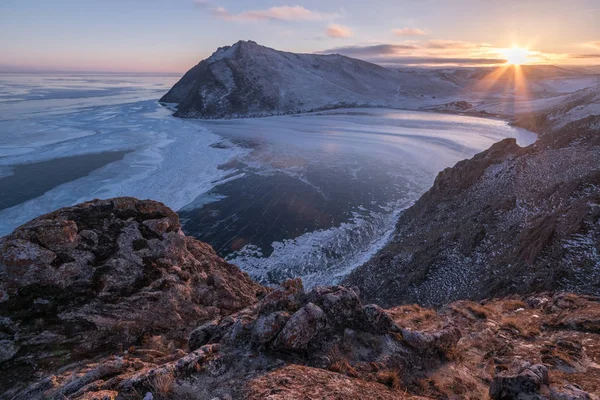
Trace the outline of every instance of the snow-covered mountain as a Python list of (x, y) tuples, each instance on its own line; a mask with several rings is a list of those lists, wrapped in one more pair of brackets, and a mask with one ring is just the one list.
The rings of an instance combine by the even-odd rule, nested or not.
[(452, 82), (427, 74), (409, 74), (384, 68), (374, 64), (340, 55), (297, 54), (279, 51), (259, 45), (251, 41), (240, 41), (232, 46), (219, 48), (214, 54), (194, 67), (162, 98), (161, 103), (178, 103), (176, 116), (194, 118), (217, 118), (287, 114), (353, 106), (369, 106), (402, 107), (408, 104), (422, 103), (425, 98), (434, 101), (433, 96), (451, 96), (458, 93), (458, 87)]
[(556, 99), (579, 90), (595, 86), (600, 82), (600, 75), (588, 70), (558, 67), (549, 65), (507, 66), (492, 68), (441, 68), (437, 69), (409, 68), (390, 69), (374, 64), (340, 55), (299, 54), (275, 50), (250, 41), (240, 41), (232, 46), (223, 47), (191, 69), (160, 101), (177, 106), (175, 116), (187, 118), (228, 118), (264, 116), (299, 113), (344, 107), (382, 107), (452, 111), (456, 103), (467, 106), (454, 111), (495, 114), (507, 116), (546, 108), (548, 99)]

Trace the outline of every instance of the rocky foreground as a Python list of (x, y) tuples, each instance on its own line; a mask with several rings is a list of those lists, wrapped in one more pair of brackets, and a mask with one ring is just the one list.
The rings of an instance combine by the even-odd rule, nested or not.
[(261, 287), (236, 268), (217, 257), (209, 246), (182, 234), (177, 215), (160, 203), (123, 198), (86, 203), (37, 218), (0, 240), (0, 399), (345, 399), (436, 399), (440, 398), (501, 399), (596, 399), (600, 391), (600, 298), (566, 293), (544, 293), (475, 302), (463, 301), (450, 304), (436, 311), (413, 305), (386, 309), (361, 303), (359, 289), (338, 286), (305, 290), (300, 280), (288, 281), (275, 290)]

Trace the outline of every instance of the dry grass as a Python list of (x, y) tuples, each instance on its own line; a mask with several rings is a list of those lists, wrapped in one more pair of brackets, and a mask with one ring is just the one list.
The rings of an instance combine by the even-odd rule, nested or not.
[(439, 319), (437, 314), (434, 310), (421, 307), (415, 304), (414, 305), (399, 306), (387, 311), (396, 322), (401, 321), (402, 326), (413, 329), (421, 329), (432, 328), (431, 324), (438, 325)]
[(381, 371), (376, 374), (376, 378), (378, 382), (383, 384), (393, 389), (399, 389), (401, 380), (397, 372), (392, 370), (388, 370), (386, 371)]
[(524, 302), (520, 300), (506, 300), (502, 302), (502, 308), (506, 311), (512, 312), (518, 309), (526, 309), (528, 305)]
[(422, 380), (418, 385), (423, 389), (423, 393), (436, 398), (464, 399), (477, 400), (487, 397), (488, 386), (482, 381), (476, 378), (467, 370), (463, 368), (451, 369), (443, 368), (429, 378)]
[(500, 329), (512, 332), (517, 334), (525, 338), (532, 338), (537, 337), (540, 333), (540, 328), (536, 321), (532, 320), (525, 316), (520, 318), (516, 317), (503, 317), (500, 322)]
[(358, 377), (359, 375), (358, 371), (350, 364), (348, 360), (343, 354), (338, 345), (337, 344), (332, 347), (328, 354), (329, 359), (330, 357), (331, 363), (328, 369), (333, 372), (344, 374), (353, 377)]
[(347, 375), (351, 377), (359, 377), (360, 374), (358, 372), (347, 360), (337, 360), (330, 365), (329, 368), (330, 371), (339, 373)]
[(476, 303), (471, 303), (466, 306), (466, 307), (469, 312), (474, 316), (477, 318), (482, 319), (486, 319), (488, 318), (490, 314), (488, 310), (484, 307)]
[(153, 394), (157, 395), (157, 397), (163, 398), (167, 398), (173, 389), (175, 381), (175, 377), (170, 374), (160, 374), (153, 377), (150, 385), (152, 389)]

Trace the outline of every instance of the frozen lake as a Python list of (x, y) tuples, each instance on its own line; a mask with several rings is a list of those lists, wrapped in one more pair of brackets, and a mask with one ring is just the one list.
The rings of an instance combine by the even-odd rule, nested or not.
[(374, 253), (390, 236), (399, 212), (411, 204), (430, 187), (437, 172), (484, 149), (505, 137), (516, 137), (521, 145), (532, 143), (536, 136), (500, 121), (452, 115), (377, 109), (339, 110), (315, 114), (257, 119), (218, 121), (177, 120), (155, 101), (178, 79), (174, 76), (62, 75), (0, 75), (0, 236), (40, 214), (91, 199), (126, 196), (159, 200), (180, 212), (185, 232), (209, 243), (222, 255), (264, 283), (274, 283), (293, 276), (302, 276), (308, 285), (335, 282)]

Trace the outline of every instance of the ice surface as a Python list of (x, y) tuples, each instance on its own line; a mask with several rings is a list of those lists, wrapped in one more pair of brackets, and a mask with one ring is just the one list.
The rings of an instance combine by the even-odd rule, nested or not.
[[(263, 282), (273, 283), (292, 276), (303, 276), (308, 286), (336, 282), (355, 267), (368, 259), (392, 234), (398, 214), (429, 188), (437, 172), (486, 148), (505, 137), (516, 137), (521, 145), (532, 143), (536, 135), (508, 126), (505, 121), (432, 113), (378, 109), (341, 110), (296, 116), (210, 122), (176, 119), (155, 101), (170, 85), (169, 78), (101, 76), (51, 76), (31, 78), (0, 75), (0, 183), (19, 165), (109, 152), (126, 151), (124, 158), (107, 164), (76, 180), (64, 182), (38, 197), (0, 211), (0, 235), (6, 234), (19, 225), (46, 212), (95, 198), (130, 196), (159, 200), (180, 212), (186, 232), (210, 243), (225, 256)], [(219, 237), (206, 233), (212, 229)]]
[[(364, 262), (386, 243), (393, 231), (399, 213), (429, 188), (437, 172), (463, 159), (468, 158), (507, 137), (515, 137), (522, 146), (535, 142), (536, 135), (507, 125), (505, 121), (443, 114), (370, 108), (365, 109), (346, 109), (296, 116), (201, 122), (207, 129), (253, 150), (237, 160), (245, 165), (237, 167), (247, 173), (234, 184), (215, 187), (209, 198), (198, 200), (197, 209), (189, 205), (183, 213), (186, 231), (213, 244), (218, 252), (263, 283), (271, 284), (300, 275), (308, 286), (333, 283)], [(298, 182), (294, 185), (281, 176), (287, 176)], [(294, 231), (299, 224), (307, 231)], [(265, 237), (278, 239), (265, 243)]]
[[(6, 234), (19, 225), (39, 215), (59, 208), (95, 198), (105, 198), (117, 196), (132, 196), (158, 200), (175, 209), (179, 209), (214, 186), (227, 172), (217, 169), (219, 165), (238, 155), (244, 154), (244, 150), (233, 146), (216, 148), (210, 146), (223, 140), (219, 137), (203, 128), (199, 124), (174, 118), (154, 100), (138, 100), (148, 95), (146, 88), (138, 94), (138, 99), (104, 96), (98, 101), (100, 105), (82, 108), (77, 104), (68, 107), (61, 103), (60, 112), (37, 101), (23, 101), (23, 109), (33, 110), (31, 116), (24, 121), (25, 114), (13, 113), (14, 109), (0, 108), (0, 177), (10, 173), (10, 166), (50, 160), (70, 156), (101, 153), (109, 151), (127, 150), (131, 152), (121, 161), (111, 163), (82, 178), (58, 186), (39, 197), (7, 209), (0, 211), (0, 235)], [(84, 93), (82, 99), (93, 102), (95, 98), (91, 98)]]

